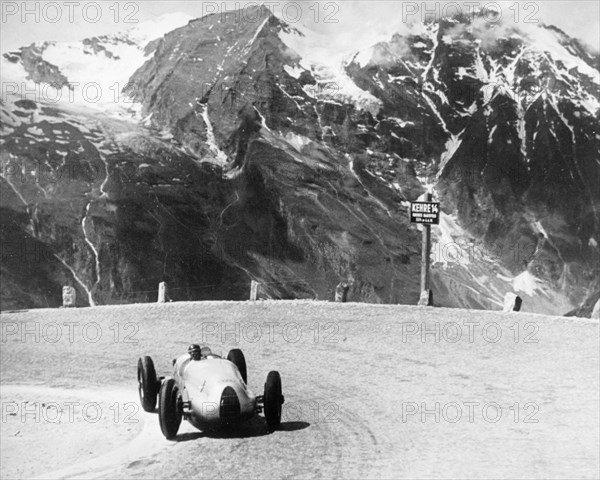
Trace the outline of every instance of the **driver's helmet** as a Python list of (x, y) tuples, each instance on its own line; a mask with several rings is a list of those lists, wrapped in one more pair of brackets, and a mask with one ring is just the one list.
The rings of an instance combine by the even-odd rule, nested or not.
[(199, 345), (197, 344), (193, 344), (188, 347), (188, 353), (193, 360), (200, 360), (201, 358), (201, 349)]

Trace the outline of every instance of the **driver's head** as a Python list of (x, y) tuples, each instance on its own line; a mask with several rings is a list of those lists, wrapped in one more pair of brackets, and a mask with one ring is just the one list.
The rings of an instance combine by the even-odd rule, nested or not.
[(193, 360), (200, 360), (201, 358), (201, 349), (199, 345), (197, 344), (193, 344), (188, 347), (188, 353)]

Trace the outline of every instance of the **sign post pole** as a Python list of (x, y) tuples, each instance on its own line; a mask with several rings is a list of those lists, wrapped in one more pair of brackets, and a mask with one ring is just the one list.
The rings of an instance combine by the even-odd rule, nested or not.
[(440, 203), (432, 201), (432, 193), (427, 193), (425, 201), (411, 202), (410, 218), (412, 223), (421, 224), (423, 229), (422, 234), (421, 280), (420, 284), (421, 292), (421, 296), (419, 301), (419, 305), (428, 306), (433, 306), (433, 295), (430, 286), (430, 265), (431, 243), (431, 224), (438, 225), (440, 220)]
[[(421, 270), (421, 292), (428, 291), (429, 289), (430, 254), (431, 252), (431, 226), (428, 224), (423, 224), (422, 239), (422, 247)], [(432, 194), (428, 192), (426, 199), (427, 203), (432, 201)]]

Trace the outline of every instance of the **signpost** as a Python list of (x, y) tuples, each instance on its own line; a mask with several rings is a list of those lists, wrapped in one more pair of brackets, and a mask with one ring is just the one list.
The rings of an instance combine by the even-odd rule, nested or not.
[(423, 224), (422, 248), (421, 271), (421, 296), (420, 305), (432, 306), (432, 294), (429, 285), (430, 280), (429, 276), (430, 264), (431, 240), (431, 225), (438, 225), (440, 214), (440, 203), (436, 202), (432, 202), (432, 194), (428, 193), (426, 197), (427, 201), (415, 202), (411, 202), (410, 217), (411, 215), (411, 223)]
[(429, 225), (434, 224), (439, 225), (440, 203), (430, 201), (432, 194), (427, 194), (428, 201), (424, 202), (411, 202), (411, 222), (420, 224)]

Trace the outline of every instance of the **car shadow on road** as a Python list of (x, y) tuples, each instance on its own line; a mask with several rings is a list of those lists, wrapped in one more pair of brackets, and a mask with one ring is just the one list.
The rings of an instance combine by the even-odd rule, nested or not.
[(192, 441), (200, 438), (221, 439), (240, 439), (266, 436), (279, 431), (290, 432), (302, 430), (309, 427), (310, 423), (301, 421), (287, 422), (282, 422), (276, 431), (272, 432), (263, 418), (256, 418), (237, 426), (225, 427), (219, 429), (185, 433), (177, 435), (174, 441), (181, 442)]
[(277, 430), (281, 431), (289, 432), (302, 430), (308, 428), (310, 425), (310, 423), (302, 421), (295, 421), (291, 422), (285, 422), (281, 423), (279, 428)]
[(177, 435), (174, 440), (177, 442), (183, 442), (195, 440), (202, 438), (208, 437), (208, 436), (205, 432), (201, 432), (199, 431), (197, 432), (191, 432), (180, 434)]

